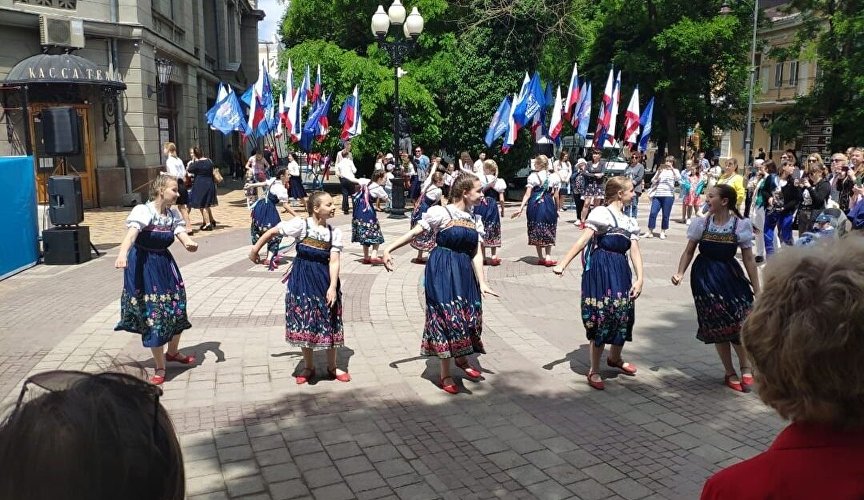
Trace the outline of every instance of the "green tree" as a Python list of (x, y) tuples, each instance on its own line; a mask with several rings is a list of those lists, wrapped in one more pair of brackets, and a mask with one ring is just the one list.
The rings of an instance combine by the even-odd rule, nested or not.
[(790, 141), (799, 137), (806, 128), (805, 122), (808, 118), (821, 117), (831, 118), (833, 125), (832, 149), (837, 150), (861, 144), (860, 124), (864, 118), (864, 26), (864, 0), (791, 0), (785, 10), (799, 13), (801, 20), (794, 44), (784, 49), (771, 51), (771, 55), (779, 60), (798, 59), (802, 53), (814, 55), (819, 68), (812, 93), (797, 99), (796, 104), (781, 112), (772, 123), (771, 130), (783, 140)]
[[(713, 131), (715, 127), (726, 129), (739, 127), (747, 98), (748, 58), (749, 49), (747, 8), (743, 6), (728, 16), (719, 15), (720, 2), (715, 0), (649, 0), (645, 2), (631, 2), (623, 0), (604, 0), (597, 11), (600, 27), (590, 50), (586, 70), (596, 87), (602, 88), (611, 64), (622, 71), (622, 108), (626, 103), (634, 86), (640, 84), (640, 97), (646, 102), (653, 94), (656, 98), (654, 116), (655, 123), (653, 139), (668, 146), (669, 152), (677, 156), (681, 155), (680, 144), (688, 129), (699, 123), (704, 131)], [(714, 149), (713, 134), (707, 133), (701, 149)]]

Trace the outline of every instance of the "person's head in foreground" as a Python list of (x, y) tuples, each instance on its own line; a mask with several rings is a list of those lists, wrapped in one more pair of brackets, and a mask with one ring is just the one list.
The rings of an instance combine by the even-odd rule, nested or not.
[(110, 372), (95, 374), (73, 371), (42, 372), (27, 379), (14, 409), (0, 427), (0, 499), (102, 500), (115, 499), (150, 500), (179, 500), (184, 498), (185, 488), (184, 470), (181, 449), (167, 413), (159, 403), (161, 389), (130, 375)]
[(791, 423), (762, 454), (717, 473), (705, 484), (702, 499), (737, 498), (779, 498), (788, 499), (821, 498), (864, 498), (864, 371), (860, 368), (864, 351), (864, 238), (849, 237), (817, 247), (788, 249), (773, 258), (766, 267), (761, 293), (742, 328), (741, 339), (753, 364), (760, 398)]

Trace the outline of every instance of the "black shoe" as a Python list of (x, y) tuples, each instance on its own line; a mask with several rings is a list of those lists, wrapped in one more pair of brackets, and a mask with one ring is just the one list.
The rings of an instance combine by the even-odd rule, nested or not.
[(200, 228), (201, 231), (211, 231), (214, 229), (213, 225), (209, 224), (204, 224), (206, 225), (202, 225)]
[(757, 263), (761, 263), (765, 261), (765, 258), (762, 256), (756, 256), (755, 258), (755, 262)]

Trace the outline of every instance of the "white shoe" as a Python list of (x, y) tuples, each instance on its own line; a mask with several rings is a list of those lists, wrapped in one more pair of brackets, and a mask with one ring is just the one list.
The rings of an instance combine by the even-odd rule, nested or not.
[(666, 235), (665, 231), (661, 231), (659, 237), (661, 240), (665, 240), (666, 239)]
[(641, 236), (646, 239), (650, 239), (654, 237), (654, 235), (652, 231), (648, 231)]
[(685, 222), (685, 225), (690, 225), (691, 223), (691, 219), (689, 218), (687, 218)]

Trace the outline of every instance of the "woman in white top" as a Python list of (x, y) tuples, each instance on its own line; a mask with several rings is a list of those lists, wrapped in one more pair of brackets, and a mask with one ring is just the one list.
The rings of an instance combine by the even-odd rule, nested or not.
[(304, 207), (306, 204), (307, 194), (303, 186), (300, 167), (292, 153), (288, 153), (288, 161), (287, 170), (290, 177), (289, 192), (289, 196), (297, 200), (301, 200)]
[(385, 175), (385, 171), (375, 171), (372, 176), (372, 180), (363, 178), (357, 179), (361, 190), (354, 195), (354, 204), (352, 220), (352, 241), (362, 245), (364, 254), (363, 263), (369, 265), (379, 265), (384, 263), (378, 256), (379, 245), (383, 243), (384, 239), (376, 213), (372, 206), (372, 200), (389, 198), (382, 185)]
[[(504, 192), (506, 188), (506, 184), (503, 179), (498, 178), (498, 167), (495, 161), (487, 159), (484, 163), (484, 173), (481, 179), (482, 189), (484, 196), (474, 210), (474, 214), (481, 216), (484, 228), (483, 244), (484, 264), (499, 266), (502, 260), (496, 256), (497, 248), (501, 246), (501, 218), (504, 214)], [(491, 258), (487, 260), (486, 255), (486, 248), (490, 249)]]
[[(440, 172), (436, 172), (428, 177), (421, 189), (421, 194), (417, 201), (414, 202), (415, 207), (412, 213), (411, 220), (411, 228), (413, 229), (419, 222), (430, 207), (440, 205), (442, 196), (443, 176)], [(434, 231), (427, 231), (419, 234), (411, 240), (411, 247), (418, 251), (416, 259), (412, 259), (412, 263), (419, 264), (424, 264), (427, 260), (423, 257), (423, 253), (430, 251), (435, 248), (435, 236)]]
[(510, 217), (515, 218), (520, 217), (527, 203), (527, 216), (528, 244), (536, 247), (538, 260), (537, 264), (549, 267), (555, 266), (558, 262), (551, 259), (551, 249), (556, 241), (558, 214), (553, 194), (557, 192), (560, 182), (557, 177), (548, 173), (549, 159), (544, 155), (538, 155), (533, 161), (534, 172), (529, 175), (526, 184), (526, 189), (519, 210)]
[[(172, 142), (166, 142), (163, 147), (163, 152), (166, 156), (166, 173), (172, 177), (177, 179), (178, 190), (179, 194), (175, 206), (181, 215), (187, 226), (191, 227), (188, 208), (187, 207), (189, 197), (185, 182), (187, 173), (185, 164), (177, 155), (176, 145)], [(191, 229), (187, 231), (191, 234)]]
[(555, 173), (556, 173), (561, 181), (561, 185), (556, 202), (557, 206), (560, 211), (566, 211), (565, 202), (565, 195), (569, 194), (570, 180), (572, 173), (572, 166), (569, 160), (569, 155), (566, 151), (562, 151), (559, 156), (559, 159), (555, 161), (553, 165)]
[(648, 222), (648, 230), (643, 236), (646, 238), (653, 238), (653, 232), (656, 226), (656, 221), (658, 213), (662, 210), (662, 221), (661, 226), (660, 239), (666, 239), (666, 231), (669, 227), (671, 212), (674, 202), (674, 194), (675, 184), (679, 175), (675, 169), (675, 156), (667, 156), (665, 162), (655, 174), (650, 189), (652, 201)]
[[(286, 185), (288, 181), (288, 171), (284, 168), (280, 168), (276, 173), (276, 177), (260, 183), (246, 184), (245, 189), (261, 187), (266, 187), (265, 196), (255, 202), (250, 209), (252, 219), (250, 232), (253, 244), (270, 229), (277, 226), (281, 221), (277, 206), (282, 205), (284, 212), (288, 213), (293, 217), (298, 217), (290, 206), (289, 195)], [(278, 234), (268, 241), (267, 248), (268, 252), (263, 264), (272, 270), (278, 267), (278, 252), (282, 238)]]
[(607, 343), (611, 345), (606, 365), (618, 369), (626, 375), (635, 376), (637, 367), (621, 359), (624, 343), (632, 340), (632, 333), (635, 321), (635, 301), (640, 296), (644, 280), (641, 252), (638, 243), (638, 225), (635, 219), (624, 215), (623, 208), (630, 205), (635, 194), (632, 180), (623, 176), (612, 177), (606, 184), (604, 195), (607, 205), (595, 208), (589, 214), (584, 231), (553, 272), (560, 276), (574, 258), (584, 251), (581, 290), (581, 314), (587, 338), (590, 343), (590, 368), (587, 375), (587, 382), (594, 389), (603, 390), (605, 386), (600, 374), (600, 360)]
[[(482, 219), (471, 212), (482, 197), (480, 181), (473, 175), (462, 175), (452, 186), (452, 205), (431, 207), (419, 223), (385, 249), (383, 256), (385, 266), (389, 272), (395, 268), (390, 253), (416, 239), (422, 233), (434, 233), (439, 245), (431, 252), (424, 276), (424, 293), (426, 305), (426, 318), (421, 344), (421, 355), (437, 357), (440, 361), (440, 387), (449, 394), (457, 394), (460, 390), (451, 375), (450, 359), (455, 357), (455, 363), (469, 377), (478, 381), (482, 376), (481, 372), (470, 364), (467, 355), (486, 352), (481, 339), (482, 327), (482, 296), (486, 294), (498, 296), (486, 283), (483, 267), (481, 246), (483, 230)], [(430, 177), (436, 176), (441, 180), (441, 173), (437, 172)]]

